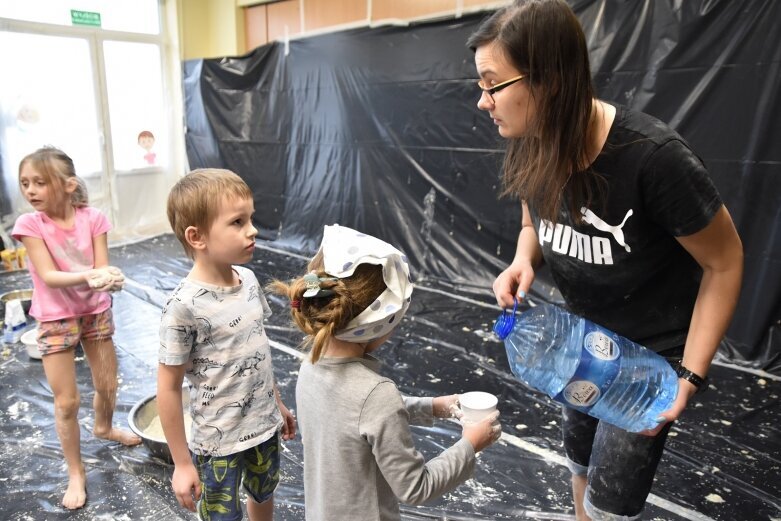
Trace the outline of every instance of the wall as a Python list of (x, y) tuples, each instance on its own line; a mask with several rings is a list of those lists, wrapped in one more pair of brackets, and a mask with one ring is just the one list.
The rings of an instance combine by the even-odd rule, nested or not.
[(451, 17), (480, 10), (492, 9), (508, 4), (508, 0), (285, 0), (253, 5), (249, 0), (178, 0), (180, 16), (180, 42), (183, 60), (189, 59), (239, 55), (271, 41), (301, 37), (348, 28), (389, 23), (404, 23), (440, 17)]
[[(340, 223), (382, 238), (404, 250), (417, 272), (458, 292), (489, 291), (493, 278), (511, 261), (518, 232), (519, 206), (512, 198), (498, 199), (503, 144), (490, 118), (475, 106), (480, 93), (474, 82), (474, 55), (463, 44), (485, 15), (481, 14), (405, 27), (381, 27), (338, 32), (264, 47), (246, 58), (185, 63), (188, 150), (192, 167), (222, 166), (238, 172), (256, 193), (254, 221), (264, 239), (275, 239), (283, 247), (310, 253), (316, 249), (323, 223)], [(742, 294), (723, 349), (731, 359), (781, 374), (781, 146), (781, 77), (779, 69), (781, 2), (713, 0), (691, 0), (684, 3), (653, 1), (654, 9), (639, 12), (635, 2), (573, 2), (588, 35), (594, 85), (600, 97), (671, 123), (701, 157), (737, 226), (746, 253)], [(540, 287), (537, 295), (551, 298), (550, 288)]]
[(213, 57), (242, 55), (246, 50), (246, 41), (244, 27), (244, 8), (238, 7), (235, 0), (177, 0), (177, 8), (179, 15), (179, 31), (181, 55), (182, 60)]
[(285, 39), (285, 25), (288, 25), (288, 36), (297, 37), (364, 25), (377, 25), (389, 22), (394, 23), (416, 21), (440, 17), (460, 16), (460, 14), (495, 8), (507, 4), (509, 0), (502, 1), (492, 0), (285, 0), (277, 2), (245, 7), (245, 13), (265, 13), (266, 28), (255, 26), (246, 28), (246, 45), (248, 50), (277, 39)]

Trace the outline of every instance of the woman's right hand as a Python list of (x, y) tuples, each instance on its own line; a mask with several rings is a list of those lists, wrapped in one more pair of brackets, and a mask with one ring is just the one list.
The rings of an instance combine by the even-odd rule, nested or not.
[(493, 289), (498, 305), (503, 308), (512, 308), (514, 304), (514, 299), (523, 300), (530, 288), (535, 276), (534, 269), (530, 263), (525, 261), (516, 261), (503, 271), (495, 280), (493, 284)]
[(500, 438), (502, 430), (499, 421), (499, 411), (495, 411), (481, 421), (472, 423), (468, 422), (463, 423), (463, 427), (462, 434), (473, 446), (475, 453), (477, 453), (489, 446)]

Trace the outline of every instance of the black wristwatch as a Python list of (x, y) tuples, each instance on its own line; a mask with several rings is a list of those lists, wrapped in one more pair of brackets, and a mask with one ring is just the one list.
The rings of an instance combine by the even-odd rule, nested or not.
[(676, 373), (678, 377), (683, 379), (693, 384), (697, 389), (696, 393), (704, 392), (707, 388), (708, 378), (703, 378), (684, 367), (682, 364), (679, 364), (676, 369)]

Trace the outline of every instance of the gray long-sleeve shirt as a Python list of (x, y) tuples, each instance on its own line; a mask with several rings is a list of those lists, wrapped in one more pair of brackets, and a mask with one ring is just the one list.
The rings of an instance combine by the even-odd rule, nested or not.
[(300, 370), (296, 390), (297, 415), (304, 443), (304, 474), (306, 519), (310, 521), (388, 521), (400, 519), (399, 502), (419, 504), (448, 492), (472, 476), (475, 463), (475, 453), (469, 441), (463, 438), (428, 463), (414, 447), (409, 422), (433, 424), (433, 398), (403, 398), (393, 382), (377, 373), (379, 361), (368, 355), (363, 358), (323, 358), (315, 364), (304, 362)]

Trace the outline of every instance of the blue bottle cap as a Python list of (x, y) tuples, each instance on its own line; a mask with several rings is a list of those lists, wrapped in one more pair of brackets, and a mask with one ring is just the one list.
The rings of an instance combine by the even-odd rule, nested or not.
[(517, 297), (514, 301), (514, 306), (512, 312), (509, 312), (508, 309), (503, 309), (502, 314), (499, 316), (494, 325), (493, 330), (498, 337), (503, 340), (510, 334), (515, 324), (518, 302)]

